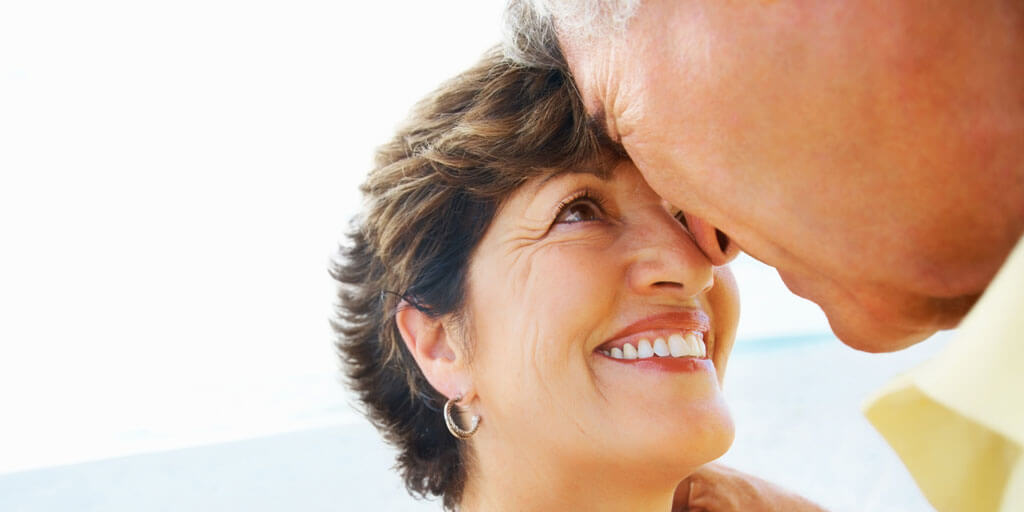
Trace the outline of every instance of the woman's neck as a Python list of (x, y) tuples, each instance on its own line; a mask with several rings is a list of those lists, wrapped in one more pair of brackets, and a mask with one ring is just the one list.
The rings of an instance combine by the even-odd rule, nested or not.
[(479, 446), (459, 507), (460, 512), (558, 510), (598, 510), (612, 512), (670, 512), (676, 486), (686, 475), (671, 475), (676, 471), (632, 471), (624, 467), (585, 467), (557, 453), (547, 454), (525, 453), (521, 450), (510, 450), (505, 446)]

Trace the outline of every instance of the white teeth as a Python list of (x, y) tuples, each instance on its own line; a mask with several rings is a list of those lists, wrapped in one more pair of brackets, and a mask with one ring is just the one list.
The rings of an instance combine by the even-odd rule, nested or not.
[(670, 351), (668, 346), (664, 338), (659, 337), (655, 341), (653, 345), (653, 350), (654, 354), (660, 357), (665, 357), (670, 355)]
[(623, 359), (630, 360), (651, 358), (655, 356), (662, 357), (688, 357), (707, 358), (707, 347), (703, 340), (703, 334), (699, 332), (688, 332), (684, 334), (679, 333), (664, 337), (655, 338), (653, 345), (649, 339), (644, 338), (640, 339), (635, 348), (632, 344), (626, 342), (623, 346), (600, 351), (605, 355), (615, 359)]
[(673, 357), (682, 357), (688, 354), (688, 347), (682, 335), (678, 334), (674, 334), (669, 337), (668, 341), (670, 352)]
[(622, 347), (623, 359), (637, 359), (638, 354), (636, 350), (631, 344), (627, 343)]
[(700, 351), (699, 344), (696, 339), (694, 333), (691, 332), (684, 335), (684, 339), (687, 344), (687, 353), (694, 355), (699, 355)]
[(653, 357), (654, 353), (652, 346), (649, 340), (645, 338), (640, 340), (637, 347), (637, 354), (638, 358), (643, 359)]
[(688, 346), (688, 353), (696, 357), (701, 357), (702, 351), (701, 346), (702, 342), (697, 339), (694, 333), (690, 332), (685, 335), (684, 338)]

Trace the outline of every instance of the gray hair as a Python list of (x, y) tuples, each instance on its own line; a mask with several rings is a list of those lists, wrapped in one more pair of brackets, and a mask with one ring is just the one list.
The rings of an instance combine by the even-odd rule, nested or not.
[(577, 38), (585, 42), (605, 36), (610, 32), (623, 30), (635, 12), (641, 0), (508, 0), (504, 20), (504, 49), (506, 56), (514, 62), (531, 67), (565, 70), (566, 66), (564, 57), (558, 43), (558, 36)]

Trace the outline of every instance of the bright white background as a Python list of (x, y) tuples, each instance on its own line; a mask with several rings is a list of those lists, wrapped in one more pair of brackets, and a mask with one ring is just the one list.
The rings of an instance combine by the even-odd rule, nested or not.
[[(359, 205), (356, 187), (369, 167), (373, 148), (385, 140), (413, 102), (447, 77), (470, 65), (498, 36), (501, 1), (387, 2), (185, 0), (175, 2), (26, 0), (0, 3), (0, 430), (0, 472), (232, 439), (349, 421), (354, 417), (339, 381), (327, 322), (334, 290), (325, 268), (347, 221)], [(816, 308), (787, 294), (772, 271), (746, 258), (734, 265), (744, 297), (741, 339), (828, 329)]]

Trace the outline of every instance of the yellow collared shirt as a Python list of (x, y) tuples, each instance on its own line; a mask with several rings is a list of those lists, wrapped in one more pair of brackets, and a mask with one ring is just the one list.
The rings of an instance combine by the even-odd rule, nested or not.
[(1024, 512), (1024, 243), (1023, 239), (1014, 250), (992, 283), (958, 329), (953, 338), (938, 356), (891, 382), (866, 404), (865, 414), (898, 454), (931, 504), (940, 512)]

